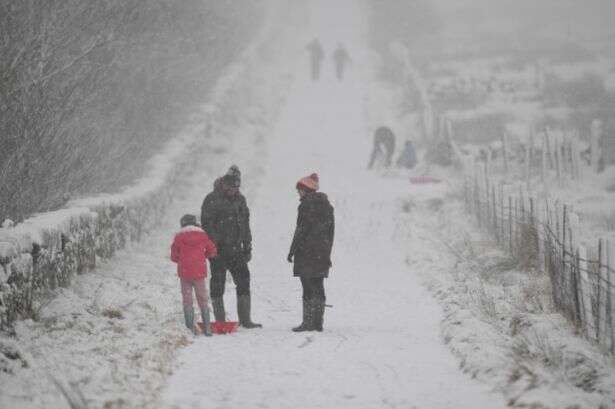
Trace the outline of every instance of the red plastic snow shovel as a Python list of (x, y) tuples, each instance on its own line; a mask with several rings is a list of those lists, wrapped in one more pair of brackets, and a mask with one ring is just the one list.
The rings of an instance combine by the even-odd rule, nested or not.
[[(210, 323), (211, 327), (212, 333), (217, 334), (225, 334), (235, 332), (239, 326), (239, 323), (235, 321), (224, 321), (222, 322), (214, 321)], [(200, 333), (203, 333), (203, 323), (199, 321), (198, 326)]]
[(441, 181), (442, 180), (426, 175), (420, 175), (422, 176), (418, 176), (410, 177), (410, 182), (413, 184), (421, 184), (436, 183), (440, 183)]

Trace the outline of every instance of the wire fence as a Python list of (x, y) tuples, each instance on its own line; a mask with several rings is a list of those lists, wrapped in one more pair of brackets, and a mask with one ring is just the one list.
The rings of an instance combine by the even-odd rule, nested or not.
[[(423, 108), (420, 122), (425, 140), (433, 139), (430, 144), (438, 147), (437, 151), (452, 155), (460, 162), (465, 171), (464, 198), (467, 212), (474, 216), (478, 225), (489, 233), (519, 264), (520, 268), (547, 272), (550, 278), (552, 298), (555, 308), (572, 323), (588, 338), (595, 341), (611, 354), (615, 354), (615, 330), (613, 315), (615, 275), (615, 241), (598, 239), (594, 247), (579, 244), (579, 218), (567, 205), (557, 201), (539, 200), (528, 193), (534, 175), (540, 174), (540, 182), (546, 192), (551, 182), (563, 187), (568, 180), (579, 180), (582, 176), (583, 155), (587, 151), (581, 142), (577, 131), (557, 132), (546, 126), (541, 133), (529, 128), (528, 139), (520, 151), (513, 154), (507, 135), (502, 135), (500, 153), (502, 172), (506, 175), (517, 177), (520, 183), (516, 186), (493, 182), (490, 171), (494, 166), (491, 149), (484, 149), (484, 167), (465, 161), (467, 157), (457, 146), (452, 118), (433, 109), (427, 90), (428, 86), (413, 69), (406, 49), (404, 60), (407, 73), (418, 90)], [(591, 154), (588, 161), (594, 172), (601, 172), (605, 161), (603, 133), (599, 122), (592, 121), (589, 142)], [(446, 140), (448, 150), (434, 142)], [(509, 162), (514, 157), (518, 165)]]
[(587, 337), (595, 341), (611, 353), (615, 354), (614, 298), (615, 274), (615, 242), (599, 239), (594, 247), (587, 247), (577, 243), (579, 223), (578, 216), (565, 204), (555, 201), (539, 200), (529, 194), (521, 186), (513, 186), (495, 182), (475, 165), (472, 172), (467, 172), (464, 185), (464, 198), (466, 210), (475, 218), (478, 226), (486, 231), (524, 268), (544, 271), (549, 275), (552, 288), (552, 297), (555, 307)]

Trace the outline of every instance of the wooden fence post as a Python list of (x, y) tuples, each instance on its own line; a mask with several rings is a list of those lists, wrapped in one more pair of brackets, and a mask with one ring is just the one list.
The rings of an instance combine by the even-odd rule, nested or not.
[(467, 170), (464, 175), (464, 205), (466, 213), (470, 212), (469, 211), (468, 194), (468, 177)]
[(600, 240), (599, 263), (599, 290), (601, 294), (600, 298), (601, 300), (600, 306), (601, 326), (601, 332), (599, 335), (598, 342), (604, 346), (610, 347), (610, 302), (610, 293), (609, 288), (610, 284), (610, 280), (608, 272), (607, 259), (608, 241), (602, 239)]
[(508, 178), (509, 171), (508, 160), (507, 136), (507, 135), (506, 131), (504, 131), (501, 136), (502, 148), (502, 155), (504, 171), (506, 178)]
[(533, 141), (533, 130), (530, 124), (530, 126), (527, 143), (525, 153), (525, 165), (526, 190), (530, 190), (531, 166), (532, 149)]
[(578, 252), (574, 253), (571, 253), (570, 262), (570, 279), (571, 291), (573, 306), (573, 316), (575, 325), (581, 328), (581, 312), (579, 298), (579, 283), (578, 285), (579, 277), (579, 272), (577, 268), (578, 264)]
[(545, 236), (543, 222), (543, 209), (541, 209), (540, 202), (536, 202), (535, 205), (536, 207), (534, 212), (535, 216), (534, 225), (535, 232), (537, 239), (537, 266), (536, 266), (539, 271), (545, 271), (545, 263), (544, 240)]
[(562, 136), (562, 145), (560, 149), (561, 149), (562, 153), (562, 174), (566, 175), (571, 174), (570, 169), (570, 163), (568, 160), (568, 143), (569, 139), (568, 132), (564, 132)]
[(543, 133), (542, 153), (541, 158), (541, 182), (542, 182), (545, 189), (546, 191), (547, 167), (547, 149), (548, 151), (547, 137), (546, 133)]
[(496, 201), (495, 186), (492, 185), (492, 214), (493, 220), (492, 227), (493, 233), (496, 238), (496, 240), (499, 244), (499, 238), (497, 220), (497, 212)]
[(545, 129), (545, 138), (547, 151), (548, 155), (549, 165), (549, 169), (553, 169), (554, 167), (555, 160), (553, 156), (553, 152), (550, 134), (550, 128), (547, 126)]
[(474, 194), (475, 212), (477, 219), (479, 228), (482, 227), (481, 213), (480, 194), (480, 187), (478, 179), (478, 172), (475, 172), (474, 189)]
[(589, 323), (591, 322), (591, 318), (590, 314), (592, 310), (591, 301), (591, 288), (588, 274), (587, 251), (584, 246), (579, 246), (578, 251), (578, 266), (580, 279), (578, 284), (580, 296), (581, 314), (582, 325), (586, 336), (591, 336)]
[(601, 344), (601, 316), (605, 316), (603, 315), (602, 310), (604, 302), (602, 302), (602, 272), (603, 250), (603, 240), (599, 238), (598, 251), (598, 264), (596, 282), (597, 283), (596, 288), (596, 303), (597, 305), (595, 313), (595, 326), (596, 330), (595, 333), (596, 341)]
[(500, 205), (500, 218), (501, 222), (500, 223), (501, 230), (500, 234), (501, 240), (503, 243), (505, 239), (505, 229), (504, 208), (504, 187), (503, 183), (500, 183), (500, 195), (499, 199)]
[(572, 145), (573, 143), (573, 139), (572, 135), (569, 135), (568, 138), (567, 142), (566, 159), (569, 168), (570, 178), (574, 180), (575, 179), (575, 173), (573, 157), (573, 149)]
[[(518, 252), (519, 248), (519, 233), (520, 229), (519, 228), (519, 197), (515, 197), (514, 202), (514, 220), (513, 224), (514, 232), (514, 252)], [(519, 253), (516, 253), (517, 257)]]
[(538, 232), (536, 224), (535, 209), (535, 205), (534, 198), (530, 196), (528, 199), (529, 200), (530, 214), (528, 225), (531, 227), (529, 229), (531, 233), (531, 240), (533, 241), (532, 246), (534, 253), (536, 256), (535, 264), (535, 268), (539, 269), (539, 239)]
[(613, 305), (612, 300), (613, 294), (613, 288), (612, 286), (615, 281), (615, 241), (609, 240), (607, 242), (607, 253), (606, 266), (608, 281), (607, 293), (608, 293), (609, 306), (608, 310), (610, 330), (610, 342), (611, 340), (610, 349), (611, 353), (615, 353), (615, 332), (613, 318)]
[(513, 255), (514, 257), (513, 246), (513, 240), (512, 219), (512, 197), (508, 195), (508, 200), (509, 204), (508, 209), (509, 235), (509, 251), (512, 257)]
[(489, 159), (487, 159), (484, 164), (484, 182), (485, 194), (488, 200), (489, 191), (490, 183), (489, 175), (490, 177), (489, 170)]
[(562, 173), (562, 165), (561, 144), (559, 138), (554, 142), (554, 144), (556, 149), (555, 156), (556, 166), (556, 170), (558, 182), (558, 186), (561, 187), (563, 186)]
[(572, 151), (573, 149), (572, 155), (573, 165), (575, 172), (575, 180), (581, 180), (581, 162), (580, 158), (581, 154), (581, 150), (578, 137), (578, 131), (577, 131), (573, 140)]
[(601, 145), (600, 140), (602, 136), (602, 121), (599, 119), (595, 119), (591, 122), (590, 133), (590, 157), (592, 170), (596, 173), (599, 172), (600, 163), (600, 158), (602, 154), (601, 149)]
[(563, 205), (562, 224), (562, 266), (565, 271), (566, 265), (566, 240), (567, 218), (568, 220), (567, 213), (567, 205), (565, 204)]

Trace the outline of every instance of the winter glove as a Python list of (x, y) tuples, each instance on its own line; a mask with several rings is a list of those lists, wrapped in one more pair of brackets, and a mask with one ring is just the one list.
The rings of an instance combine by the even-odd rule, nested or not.
[(287, 261), (290, 263), (293, 263), (293, 254), (291, 253), (289, 253), (287, 257)]

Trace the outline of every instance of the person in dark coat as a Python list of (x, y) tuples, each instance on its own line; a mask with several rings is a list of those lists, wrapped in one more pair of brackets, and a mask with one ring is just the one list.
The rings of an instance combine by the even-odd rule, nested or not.
[(367, 169), (371, 169), (374, 165), (377, 157), (383, 154), (385, 155), (384, 164), (385, 167), (389, 167), (391, 164), (393, 154), (395, 150), (395, 135), (389, 127), (382, 126), (375, 130), (373, 145), (373, 148), (369, 164)]
[(319, 192), (319, 179), (316, 173), (301, 179), (296, 186), (300, 199), (296, 228), (290, 250), (287, 259), (289, 263), (294, 263), (293, 268), (294, 276), (300, 278), (303, 290), (303, 320), (300, 326), (291, 329), (296, 332), (307, 331), (322, 331), (324, 311), (326, 299), (324, 287), (324, 278), (328, 277), (331, 264), (331, 253), (334, 235), (334, 210), (330, 203), (326, 194)]
[(344, 69), (347, 63), (351, 60), (349, 55), (347, 51), (344, 46), (340, 43), (337, 47), (333, 54), (333, 58), (335, 63), (336, 76), (339, 82), (343, 80)]
[(324, 52), (322, 47), (318, 39), (313, 39), (306, 47), (310, 55), (311, 79), (314, 81), (318, 80), (320, 75), (320, 69), (321, 63), (324, 57)]
[(205, 197), (201, 210), (201, 220), (203, 228), (210, 236), (218, 248), (218, 256), (210, 260), (211, 268), (210, 295), (216, 321), (226, 320), (223, 298), (225, 288), (226, 272), (229, 270), (236, 286), (238, 316), (240, 326), (247, 328), (263, 327), (251, 321), (250, 273), (248, 265), (252, 255), (252, 237), (249, 222), (250, 216), (245, 197), (240, 193), (241, 174), (238, 168), (233, 164), (228, 172), (214, 183), (214, 190)]

